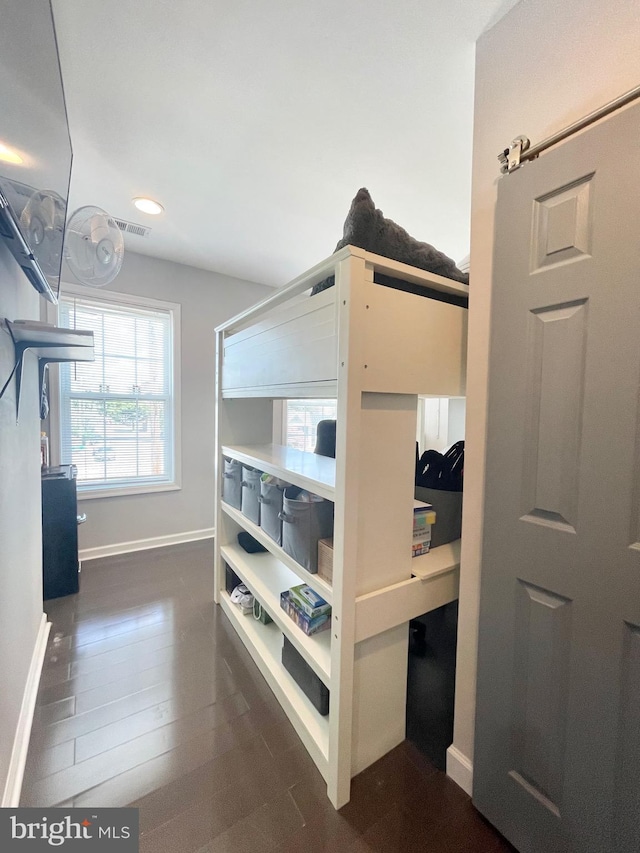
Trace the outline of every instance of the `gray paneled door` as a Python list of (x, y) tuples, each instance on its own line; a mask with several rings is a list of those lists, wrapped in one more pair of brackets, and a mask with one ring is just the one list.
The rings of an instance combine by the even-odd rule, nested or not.
[(482, 575), (474, 788), (474, 804), (522, 853), (639, 853), (640, 844), (640, 104), (615, 115), (500, 180), (497, 212), (491, 340), (486, 495)]

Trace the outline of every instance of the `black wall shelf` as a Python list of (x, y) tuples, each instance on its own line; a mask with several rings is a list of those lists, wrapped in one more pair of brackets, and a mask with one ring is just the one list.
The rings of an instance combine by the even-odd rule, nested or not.
[(50, 363), (58, 363), (80, 361), (91, 361), (95, 360), (94, 345), (94, 336), (92, 331), (61, 328), (34, 320), (17, 320), (11, 321), (7, 319), (5, 322), (14, 344), (16, 360), (16, 419), (18, 421), (24, 354), (29, 349), (39, 358), (39, 378), (40, 384), (39, 393), (42, 394), (42, 386), (45, 364)]

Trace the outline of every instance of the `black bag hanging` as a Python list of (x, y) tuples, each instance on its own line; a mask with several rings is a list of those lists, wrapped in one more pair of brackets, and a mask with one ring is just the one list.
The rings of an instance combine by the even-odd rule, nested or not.
[(462, 491), (463, 481), (464, 455), (464, 441), (457, 441), (444, 454), (432, 449), (424, 452), (417, 463), (415, 485), (427, 488), (451, 491)]
[(428, 488), (442, 488), (440, 482), (444, 458), (442, 454), (435, 450), (431, 449), (424, 452), (420, 458), (418, 466), (418, 470), (416, 478), (416, 485)]
[(462, 491), (463, 485), (464, 453), (464, 441), (460, 440), (452, 445), (444, 455), (443, 472), (443, 479), (447, 484), (442, 487), (452, 491)]

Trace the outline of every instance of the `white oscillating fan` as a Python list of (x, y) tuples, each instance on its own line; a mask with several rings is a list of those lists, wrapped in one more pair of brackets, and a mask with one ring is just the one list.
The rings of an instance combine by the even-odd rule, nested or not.
[(63, 200), (57, 193), (50, 191), (38, 190), (31, 195), (21, 214), (20, 223), (27, 240), (40, 267), (50, 283), (57, 287), (57, 278), (59, 274), (63, 244), (65, 209), (65, 204)]
[(122, 233), (111, 216), (100, 208), (93, 206), (83, 206), (72, 214), (67, 224), (64, 243), (64, 257), (74, 276), (82, 283), (92, 287), (102, 287), (113, 281), (120, 271), (124, 254), (124, 241)]

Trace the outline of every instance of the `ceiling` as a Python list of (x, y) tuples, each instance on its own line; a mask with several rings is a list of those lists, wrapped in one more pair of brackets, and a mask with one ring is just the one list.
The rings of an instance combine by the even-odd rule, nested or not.
[[(126, 235), (127, 249), (270, 285), (281, 285), (334, 251), (352, 196), (365, 185), (385, 215), (457, 260), (468, 252), (469, 229), (474, 43), (480, 33), (509, 9), (515, 0), (314, 0), (52, 0), (74, 153), (70, 210), (86, 204), (98, 205), (114, 216), (152, 228), (148, 238)], [(156, 218), (136, 211), (130, 199), (143, 195), (160, 200), (166, 211)]]

